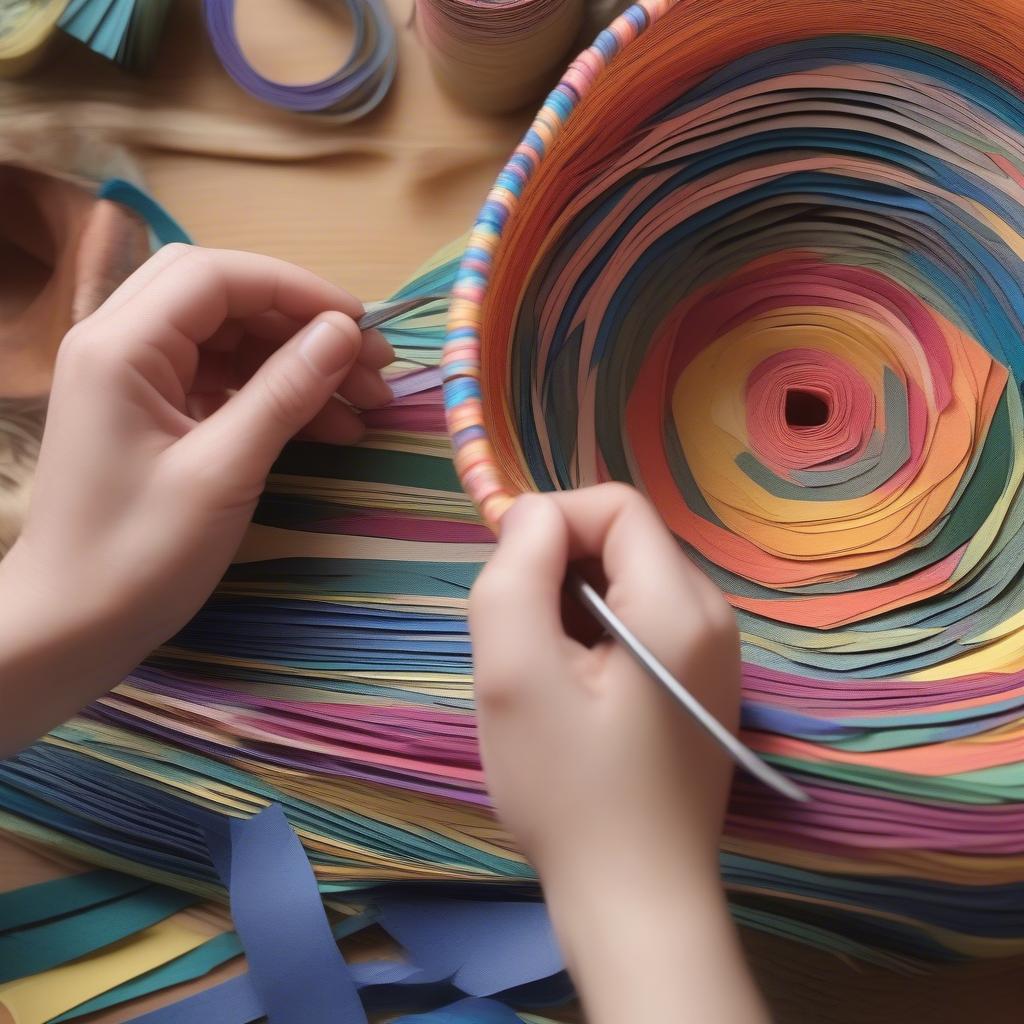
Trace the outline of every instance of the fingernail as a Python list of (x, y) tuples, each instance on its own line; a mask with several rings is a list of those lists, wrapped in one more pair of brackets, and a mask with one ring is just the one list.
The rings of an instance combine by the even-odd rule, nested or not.
[(314, 370), (326, 376), (333, 376), (351, 364), (355, 353), (352, 335), (330, 319), (322, 319), (311, 325), (301, 337), (299, 343), (299, 352)]

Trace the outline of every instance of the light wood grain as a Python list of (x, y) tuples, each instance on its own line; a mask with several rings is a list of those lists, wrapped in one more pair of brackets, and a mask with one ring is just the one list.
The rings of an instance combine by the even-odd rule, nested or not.
[[(153, 71), (142, 79), (132, 78), (66, 41), (58, 45), (37, 79), (40, 92), (68, 102), (92, 95), (120, 95), (143, 110), (177, 108), (204, 111), (238, 125), (257, 124), (308, 140), (344, 140), (354, 153), (302, 163), (217, 159), (159, 148), (140, 155), (152, 191), (202, 244), (262, 251), (303, 264), (368, 300), (385, 296), (437, 248), (467, 230), (489, 184), (529, 120), (529, 112), (490, 120), (459, 109), (435, 84), (413, 31), (400, 27), (400, 71), (393, 94), (374, 116), (347, 128), (302, 120), (264, 107), (239, 91), (223, 72), (208, 45), (200, 23), (198, 0), (175, 0), (165, 46)], [(988, 1024), (1016, 1024), (1023, 1018), (1024, 968), (1020, 964), (988, 963), (941, 969), (924, 978), (905, 978), (850, 964), (788, 942), (751, 934), (745, 938), (762, 985), (771, 998), (777, 1020), (786, 1024), (858, 1024), (862, 1022), (956, 1024), (978, 1018)], [(291, 81), (316, 78), (334, 66), (348, 36), (325, 22), (322, 8), (300, 0), (239, 0), (241, 38), (254, 63), (263, 71)], [(0, 891), (57, 877), (75, 868), (0, 839)], [(94, 1024), (116, 1024), (240, 972), (244, 965), (236, 960), (201, 980), (88, 1019)], [(376, 934), (346, 946), (349, 955), (360, 958), (378, 954), (383, 940)], [(413, 0), (390, 0), (397, 24), (407, 24)]]
[[(436, 85), (412, 29), (399, 27), (400, 57), (396, 85), (381, 109), (355, 125), (333, 129), (338, 134), (366, 140), (362, 153), (289, 166), (251, 162), (212, 161), (201, 157), (160, 153), (142, 161), (153, 191), (203, 244), (262, 251), (303, 264), (366, 299), (382, 298), (441, 246), (469, 228), (487, 189), (530, 119), (527, 113), (489, 120), (459, 109)], [(297, 118), (263, 107), (235, 88), (201, 38), (194, 5), (176, 13), (173, 37), (149, 83), (166, 101), (196, 104), (208, 110), (296, 123)], [(240, 4), (240, 38), (261, 70), (282, 76), (289, 67), (305, 71), (309, 79), (323, 73), (337, 55), (331, 36), (315, 18), (289, 21), (285, 14), (320, 10), (319, 5), (281, 0), (248, 0)], [(408, 21), (412, 0), (391, 3), (398, 25)], [(282, 37), (281, 25), (292, 25)]]

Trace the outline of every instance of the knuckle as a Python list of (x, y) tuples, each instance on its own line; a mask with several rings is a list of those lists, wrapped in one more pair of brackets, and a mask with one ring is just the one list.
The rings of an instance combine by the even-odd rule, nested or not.
[(65, 335), (58, 351), (58, 359), (66, 360), (79, 357), (82, 349), (87, 347), (89, 343), (90, 327), (91, 318), (86, 318), (73, 325)]
[(195, 282), (198, 287), (219, 276), (220, 266), (215, 251), (184, 243), (176, 242), (165, 246), (159, 253), (163, 258), (163, 264), (160, 273)]
[(645, 530), (656, 526), (664, 528), (663, 520), (653, 505), (643, 493), (629, 484), (615, 481), (600, 485), (600, 489), (605, 493), (607, 499), (615, 508), (616, 514), (633, 519), (642, 524)]
[(565, 523), (563, 515), (550, 495), (532, 492), (519, 496), (508, 515), (514, 518), (515, 527), (521, 531), (528, 531), (529, 535), (538, 540), (545, 540), (558, 536), (565, 531)]
[(630, 485), (619, 481), (612, 481), (600, 485), (600, 490), (611, 499), (619, 504), (626, 505), (640, 503), (644, 503), (644, 499), (636, 489)]
[(199, 247), (189, 245), (182, 242), (171, 242), (161, 248), (160, 252), (162, 253), (165, 259), (172, 260), (184, 257), (192, 257), (197, 253), (201, 251)]
[(123, 367), (124, 360), (122, 355), (104, 332), (96, 330), (91, 318), (87, 318), (72, 327), (63, 339), (58, 351), (57, 362), (57, 372), (78, 377), (85, 375), (107, 374)]
[(170, 272), (196, 282), (196, 286), (205, 286), (209, 284), (218, 282), (222, 275), (222, 266), (214, 251), (195, 246), (191, 246), (184, 243), (175, 243), (181, 245), (184, 251), (179, 259), (169, 268)]

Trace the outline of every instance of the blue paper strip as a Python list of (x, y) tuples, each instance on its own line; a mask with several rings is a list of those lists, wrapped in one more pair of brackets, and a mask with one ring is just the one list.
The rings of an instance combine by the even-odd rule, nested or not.
[(189, 236), (167, 211), (149, 195), (130, 182), (116, 178), (105, 181), (100, 187), (97, 193), (99, 198), (116, 202), (132, 210), (144, 219), (161, 245), (177, 242), (189, 244), (191, 240)]
[(308, 858), (279, 805), (272, 805), (251, 819), (230, 819), (230, 894), (232, 915), (247, 956), (252, 985), (271, 1024), (365, 1024), (366, 1020), (353, 979), (333, 937)]
[(489, 996), (551, 977), (565, 970), (565, 961), (558, 947), (544, 903), (534, 902), (447, 900), (426, 901), (389, 899), (378, 901), (381, 926), (406, 950), (413, 961), (425, 970), (449, 975), (458, 989), (470, 996)]
[(521, 1024), (521, 1018), (507, 1006), (494, 1000), (470, 998), (458, 1002), (444, 1008), (426, 1013), (402, 1017), (393, 1024), (470, 1024)]

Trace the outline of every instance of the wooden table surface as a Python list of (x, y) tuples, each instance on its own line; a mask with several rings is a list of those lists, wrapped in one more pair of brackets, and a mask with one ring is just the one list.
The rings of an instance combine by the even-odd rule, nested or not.
[[(212, 54), (199, 19), (199, 0), (173, 2), (167, 36), (155, 67), (142, 79), (128, 76), (68, 41), (60, 41), (42, 69), (8, 95), (39, 99), (56, 125), (110, 123), (138, 147), (138, 156), (151, 190), (202, 245), (256, 250), (301, 263), (367, 300), (384, 298), (436, 249), (467, 230), (486, 190), (528, 122), (530, 111), (499, 118), (479, 116), (463, 109), (436, 86), (410, 23), (412, 0), (389, 0), (400, 38), (399, 75), (391, 95), (376, 113), (352, 126), (342, 127), (296, 118), (265, 107), (238, 90)], [(986, 1024), (1015, 1024), (1024, 1018), (1024, 963), (994, 962), (939, 969), (924, 977), (902, 977), (851, 963), (784, 941), (753, 934), (746, 936), (751, 959), (778, 1021), (788, 1024), (856, 1024), (870, 1021), (951, 1024), (981, 1019)], [(284, 81), (311, 80), (341, 64), (349, 40), (322, 6), (297, 0), (238, 0), (240, 38), (257, 68)], [(0, 892), (55, 877), (76, 868), (0, 838)], [(94, 1024), (115, 1024), (242, 971), (240, 959), (196, 982), (87, 1019)], [(218, 910), (188, 911), (201, 926), (216, 930)], [(345, 947), (356, 958), (373, 954), (365, 942)]]

